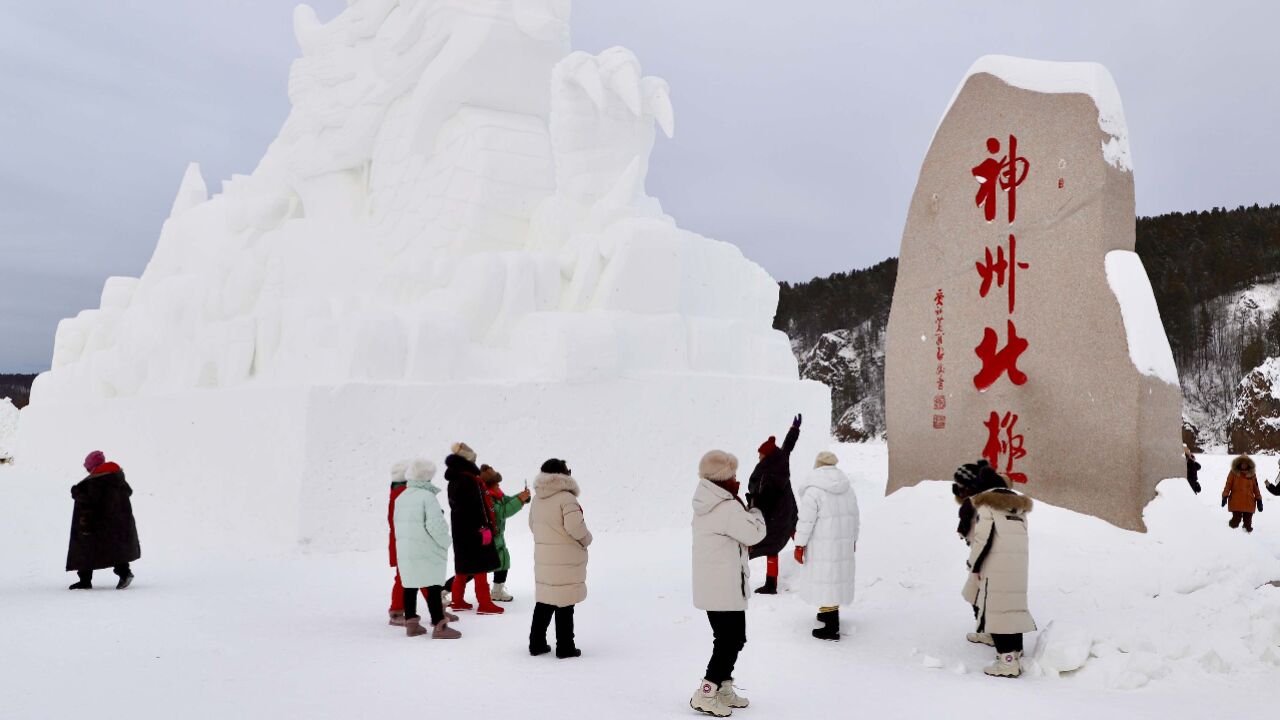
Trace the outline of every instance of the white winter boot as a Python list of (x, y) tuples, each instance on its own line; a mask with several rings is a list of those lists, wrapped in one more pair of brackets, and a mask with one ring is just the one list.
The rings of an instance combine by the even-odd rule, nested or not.
[(1001, 653), (997, 654), (995, 663), (984, 668), (984, 673), (990, 676), (999, 677), (1009, 677), (1014, 678), (1019, 677), (1021, 673), (1020, 660), (1022, 652), (1017, 651)]
[(729, 708), (738, 709), (748, 707), (749, 703), (748, 699), (737, 694), (732, 678), (722, 682), (717, 693), (717, 698), (719, 702)]
[(990, 633), (975, 633), (969, 633), (965, 636), (968, 642), (978, 644), (982, 644), (993, 647), (995, 646), (994, 639)]
[(505, 589), (505, 583), (495, 583), (491, 591), (491, 600), (498, 602), (511, 602), (513, 598)]
[(690, 707), (702, 713), (718, 717), (729, 717), (733, 712), (719, 700), (719, 688), (709, 680), (703, 679), (698, 689), (690, 699)]

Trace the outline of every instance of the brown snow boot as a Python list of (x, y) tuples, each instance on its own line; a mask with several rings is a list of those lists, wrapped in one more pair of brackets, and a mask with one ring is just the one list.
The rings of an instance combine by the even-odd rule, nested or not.
[(463, 636), (461, 632), (449, 627), (447, 618), (434, 625), (432, 636), (433, 639), (459, 639)]
[(405, 626), (405, 613), (402, 611), (389, 611), (389, 625), (392, 626), (401, 627)]
[(421, 626), (420, 620), (419, 616), (405, 618), (404, 626), (405, 626), (407, 637), (414, 637), (423, 635), (427, 633), (427, 630)]

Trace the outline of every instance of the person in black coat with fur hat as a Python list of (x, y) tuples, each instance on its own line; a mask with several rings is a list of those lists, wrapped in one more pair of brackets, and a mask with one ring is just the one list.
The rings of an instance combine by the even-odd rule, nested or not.
[(789, 460), (799, 437), (802, 415), (796, 415), (781, 447), (776, 446), (776, 438), (771, 436), (759, 449), (759, 461), (753, 470), (748, 483), (748, 506), (761, 510), (766, 520), (767, 532), (763, 540), (750, 548), (748, 557), (755, 558), (763, 556), (767, 558), (765, 584), (754, 591), (760, 594), (777, 594), (778, 556), (795, 532), (798, 520), (798, 508), (791, 485)]
[(1198, 494), (1203, 490), (1198, 480), (1198, 473), (1201, 468), (1194, 455), (1188, 446), (1184, 444), (1183, 449), (1187, 470), (1186, 475), (1188, 483), (1194, 493)]
[(79, 580), (68, 589), (91, 589), (93, 570), (112, 568), (118, 577), (117, 589), (126, 589), (134, 578), (129, 564), (142, 556), (130, 499), (132, 491), (120, 466), (107, 460), (101, 451), (93, 451), (86, 459), (84, 465), (90, 475), (71, 488), (74, 506), (66, 566), (66, 571), (77, 571)]
[(496, 520), (485, 498), (487, 492), (481, 480), (475, 452), (463, 442), (453, 444), (450, 455), (446, 459), (444, 476), (448, 484), (448, 494), (455, 565), (455, 575), (453, 579), (450, 608), (454, 610), (470, 610), (473, 606), (464, 600), (465, 587), (469, 579), (475, 579), (478, 615), (501, 614), (505, 611), (492, 601), (486, 574), (500, 568), (500, 558), (494, 539), (496, 532)]

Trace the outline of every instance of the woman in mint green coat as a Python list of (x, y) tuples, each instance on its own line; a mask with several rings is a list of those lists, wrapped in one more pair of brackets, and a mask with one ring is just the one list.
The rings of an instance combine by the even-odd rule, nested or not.
[(494, 540), (499, 555), (500, 563), (498, 570), (494, 572), (494, 583), (491, 595), (493, 600), (500, 602), (510, 602), (513, 598), (504, 588), (511, 562), (511, 558), (505, 542), (505, 531), (506, 519), (518, 513), (530, 499), (530, 494), (527, 489), (516, 495), (506, 496), (499, 486), (503, 476), (487, 464), (481, 468), (480, 480), (485, 484), (487, 492), (487, 501), (491, 503), (493, 514), (496, 519), (497, 530)]
[(462, 636), (459, 632), (448, 627), (451, 618), (444, 613), (441, 595), (451, 534), (436, 496), (441, 490), (431, 483), (437, 467), (428, 460), (419, 459), (411, 462), (405, 473), (407, 488), (396, 498), (393, 516), (395, 532), (398, 569), (404, 590), (404, 601), (406, 634), (411, 637), (425, 634), (416, 611), (416, 600), (419, 588), (426, 588), (427, 602), (433, 629), (433, 638), (455, 639)]

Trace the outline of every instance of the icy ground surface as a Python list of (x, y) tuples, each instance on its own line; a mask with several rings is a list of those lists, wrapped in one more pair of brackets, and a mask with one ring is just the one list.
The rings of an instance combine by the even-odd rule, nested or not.
[[(515, 564), (509, 585), (516, 599), (501, 618), (462, 613), (460, 642), (409, 639), (384, 623), (391, 575), (384, 552), (319, 555), (260, 545), (238, 535), (236, 517), (227, 516), (224, 537), (191, 537), (166, 510), (162, 479), (131, 476), (144, 553), (133, 588), (117, 593), (111, 571), (99, 571), (93, 592), (68, 592), (73, 575), (62, 573), (71, 504), (67, 489), (76, 478), (27, 477), (20, 463), (0, 469), (0, 620), (4, 662), (0, 716), (18, 718), (74, 716), (153, 718), (301, 717), (316, 718), (396, 717), (411, 709), (466, 712), (467, 717), (576, 718), (692, 718), (687, 702), (710, 653), (710, 630), (690, 602), (688, 532), (601, 531), (591, 549), (590, 596), (576, 612), (582, 659), (530, 658), (524, 650), (533, 596), (530, 540), (523, 513), (508, 525)], [(1166, 481), (1147, 513), (1149, 535), (1124, 532), (1096, 520), (1040, 504), (1031, 514), (1031, 607), (1042, 631), (1026, 637), (1029, 656), (1049, 636), (1042, 663), (1056, 668), (1083, 667), (1060, 676), (1034, 668), (1020, 680), (996, 680), (980, 674), (991, 652), (963, 640), (972, 615), (959, 596), (966, 548), (954, 534), (955, 506), (944, 483), (933, 483), (882, 498), (886, 460), (884, 445), (837, 446), (842, 467), (855, 472), (864, 528), (859, 545), (859, 598), (842, 612), (845, 639), (834, 645), (809, 638), (814, 611), (791, 593), (753, 601), (737, 678), (753, 705), (735, 717), (991, 718), (996, 707), (1030, 718), (1152, 718), (1261, 717), (1280, 703), (1280, 590), (1264, 583), (1280, 577), (1280, 502), (1257, 517), (1254, 535), (1229, 530), (1217, 498), (1230, 458), (1202, 456), (1204, 494), (1194, 497), (1183, 480)], [(608, 478), (582, 478), (588, 523), (594, 506), (609, 502)], [(207, 512), (222, 513), (218, 487), (207, 488)], [(1276, 474), (1275, 458), (1260, 459), (1263, 478)], [(382, 480), (369, 480), (371, 495), (386, 497)], [(797, 456), (794, 473), (809, 465)]]

